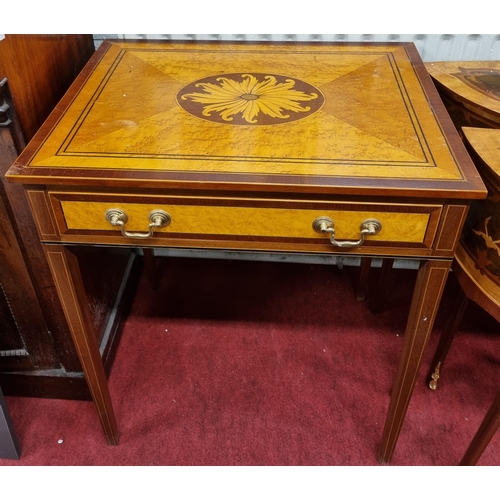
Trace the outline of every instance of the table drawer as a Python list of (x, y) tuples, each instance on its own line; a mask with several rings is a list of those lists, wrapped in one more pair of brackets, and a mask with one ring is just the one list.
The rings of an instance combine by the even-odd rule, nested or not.
[[(431, 247), (434, 238), (442, 207), (438, 205), (399, 205), (368, 203), (281, 200), (237, 198), (134, 196), (130, 195), (69, 193), (50, 192), (49, 196), (62, 241), (101, 242), (102, 238), (119, 238), (128, 244), (137, 243), (137, 240), (162, 240), (164, 245), (175, 245), (176, 240), (199, 240), (202, 247), (202, 240), (249, 241), (248, 248), (253, 248), (252, 243), (278, 241), (330, 245), (328, 233), (320, 234), (313, 227), (313, 222), (322, 216), (332, 219), (335, 230), (335, 240), (352, 242), (360, 239), (360, 227), (364, 220), (377, 219), (382, 225), (378, 234), (366, 237), (363, 246), (377, 245)], [(169, 223), (165, 227), (153, 228), (151, 237), (147, 238), (150, 212), (161, 210), (169, 215)], [(131, 237), (122, 235), (120, 226), (112, 226), (105, 216), (106, 212), (113, 209), (126, 213), (126, 222), (123, 226), (126, 233), (138, 233)]]

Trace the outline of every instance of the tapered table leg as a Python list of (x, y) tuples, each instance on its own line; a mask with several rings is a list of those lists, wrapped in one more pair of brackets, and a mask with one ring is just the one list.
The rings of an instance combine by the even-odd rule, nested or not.
[(108, 444), (117, 446), (119, 439), (119, 435), (103, 364), (87, 303), (86, 296), (77, 259), (71, 250), (61, 245), (46, 245), (45, 250), (60, 300), (63, 306), (64, 312), (84, 373), (90, 392), (98, 413)]
[(372, 257), (362, 257), (360, 265), (360, 272), (356, 292), (356, 299), (359, 301), (363, 301), (366, 299), (368, 287), (369, 279), (371, 269)]
[(390, 284), (390, 277), (393, 267), (394, 259), (384, 258), (382, 260), (382, 264), (376, 292), (373, 297), (370, 298), (370, 311), (374, 314), (380, 313), (387, 307), (387, 303), (392, 291)]
[(460, 463), (461, 466), (470, 466), (475, 465), (500, 426), (500, 392), (489, 409), (476, 434), (473, 439)]
[(433, 360), (431, 364), (431, 370), (428, 377), (429, 381), (429, 388), (433, 390), (437, 390), (437, 385), (447, 356), (453, 340), (462, 320), (467, 307), (470, 301), (463, 291), (460, 289), (452, 307), (452, 309), (439, 340)]
[(147, 248), (143, 248), (144, 261), (144, 265), (147, 277), (150, 284), (151, 288), (156, 290), (159, 286), (161, 278), (161, 273), (158, 268), (155, 255), (153, 248)]
[(379, 450), (379, 462), (384, 463), (389, 463), (391, 459), (410, 400), (421, 363), (422, 357), (430, 335), (451, 264), (451, 261), (428, 261), (419, 269), (405, 334), (400, 362), (391, 395), (391, 399)]

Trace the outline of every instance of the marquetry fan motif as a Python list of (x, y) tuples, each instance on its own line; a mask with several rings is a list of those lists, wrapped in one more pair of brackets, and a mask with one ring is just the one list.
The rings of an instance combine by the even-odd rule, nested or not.
[(177, 100), (180, 106), (195, 116), (213, 121), (232, 124), (257, 125), (280, 123), (297, 120), (308, 116), (318, 110), (324, 102), (324, 98), (319, 90), (313, 86), (299, 80), (281, 76), (254, 73), (254, 74), (239, 74), (221, 75), (195, 82), (182, 89), (177, 96)]
[(107, 50), (50, 134), (30, 161), (31, 168), (70, 168), (183, 173), (205, 172), (225, 175), (296, 176), (286, 181), (303, 184), (321, 176), (323, 182), (342, 177), (371, 180), (384, 178), (414, 180), (461, 181), (462, 175), (455, 161), (404, 47), (397, 45), (325, 46), (319, 45), (254, 45), (144, 44), (114, 43)]

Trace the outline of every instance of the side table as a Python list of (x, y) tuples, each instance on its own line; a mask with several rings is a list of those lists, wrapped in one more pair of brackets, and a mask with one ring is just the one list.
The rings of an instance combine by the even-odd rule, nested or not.
[(213, 249), (411, 258), (425, 261), (419, 271), (398, 368), (379, 451), (380, 462), (389, 463), (400, 432), (457, 243), (471, 200), (486, 197), (486, 190), (455, 129), (413, 44), (360, 44), (128, 42), (104, 42), (44, 126), (10, 170), (7, 178), (24, 186), (79, 355), (108, 443), (117, 445), (119, 434), (108, 388), (90, 318), (82, 276), (73, 249), (80, 246)]

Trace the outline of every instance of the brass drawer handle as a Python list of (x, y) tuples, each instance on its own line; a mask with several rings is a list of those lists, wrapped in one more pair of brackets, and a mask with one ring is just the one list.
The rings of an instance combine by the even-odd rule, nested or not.
[(349, 248), (361, 246), (364, 242), (365, 236), (376, 235), (381, 231), (382, 225), (380, 221), (376, 219), (368, 219), (362, 222), (360, 229), (360, 239), (357, 241), (341, 241), (335, 240), (335, 230), (333, 221), (330, 217), (323, 216), (314, 220), (313, 225), (313, 229), (320, 234), (330, 234), (330, 242), (337, 247)]
[(171, 221), (171, 216), (166, 212), (162, 210), (153, 210), (149, 215), (149, 224), (147, 233), (137, 232), (130, 232), (125, 230), (125, 225), (128, 220), (127, 214), (121, 209), (114, 208), (112, 209), (108, 209), (105, 213), (106, 220), (113, 226), (119, 226), (122, 234), (124, 236), (132, 238), (147, 238), (152, 236), (155, 228), (160, 228), (168, 226)]

